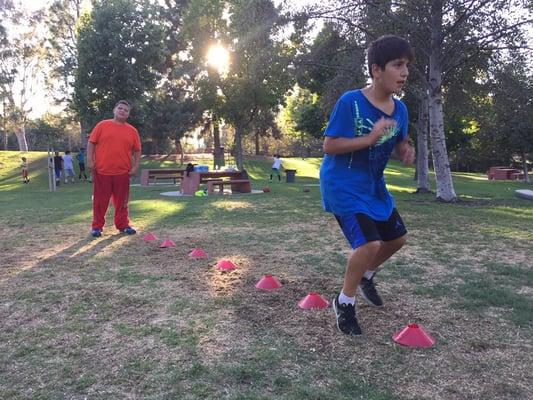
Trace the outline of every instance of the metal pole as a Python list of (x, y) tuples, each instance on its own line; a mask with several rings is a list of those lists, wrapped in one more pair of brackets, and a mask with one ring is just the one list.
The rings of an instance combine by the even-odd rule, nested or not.
[(53, 156), (54, 158), (54, 149), (50, 147), (48, 149), (48, 164), (47, 162), (48, 168), (49, 186), (49, 190), (55, 192), (56, 190), (56, 183), (55, 176), (54, 161)]

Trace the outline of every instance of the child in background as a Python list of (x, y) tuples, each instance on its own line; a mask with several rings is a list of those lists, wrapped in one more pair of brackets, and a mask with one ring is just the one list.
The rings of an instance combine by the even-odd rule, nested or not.
[(63, 164), (64, 176), (65, 184), (66, 182), (67, 184), (69, 176), (71, 178), (71, 182), (74, 183), (75, 181), (75, 175), (72, 156), (70, 155), (70, 151), (65, 151), (65, 155), (62, 156)]
[(280, 171), (282, 166), (282, 162), (279, 155), (277, 154), (275, 154), (272, 166), (272, 170), (270, 175), (270, 179), (268, 180), (272, 181), (273, 177), (273, 175), (277, 175), (279, 181), (281, 181), (281, 176)]
[(84, 148), (81, 148), (76, 157), (79, 167), (79, 178), (81, 181), (82, 173), (86, 181), (87, 180), (88, 180), (87, 176), (85, 172), (85, 159)]
[(22, 177), (23, 183), (27, 183), (30, 181), (28, 177), (28, 171), (27, 158), (25, 157), (21, 157), (22, 162), (21, 166), (22, 170)]
[(60, 182), (61, 172), (63, 168), (63, 160), (61, 156), (60, 157), (59, 152), (56, 151), (54, 157), (53, 162), (54, 160), (54, 169), (56, 180), (56, 186), (60, 186)]

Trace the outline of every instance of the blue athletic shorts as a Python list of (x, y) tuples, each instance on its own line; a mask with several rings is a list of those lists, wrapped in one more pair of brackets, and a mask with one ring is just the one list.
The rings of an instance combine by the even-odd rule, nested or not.
[(340, 226), (343, 233), (352, 248), (355, 249), (369, 242), (378, 240), (381, 241), (391, 241), (405, 235), (407, 231), (401, 217), (395, 208), (387, 221), (376, 221), (365, 214), (359, 213), (342, 216), (334, 215)]

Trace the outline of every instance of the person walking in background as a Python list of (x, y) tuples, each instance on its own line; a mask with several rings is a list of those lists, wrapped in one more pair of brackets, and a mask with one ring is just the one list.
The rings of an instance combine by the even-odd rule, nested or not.
[(65, 151), (65, 154), (62, 156), (63, 164), (64, 180), (67, 184), (69, 176), (71, 178), (71, 182), (74, 183), (75, 181), (75, 175), (72, 156), (70, 155), (70, 151)]
[(91, 235), (95, 237), (100, 237), (105, 223), (105, 218), (110, 198), (114, 206), (114, 224), (119, 231), (130, 235), (135, 234), (136, 230), (130, 226), (128, 211), (130, 177), (136, 174), (139, 166), (141, 151), (141, 143), (137, 129), (126, 122), (129, 116), (131, 108), (130, 104), (124, 100), (120, 100), (113, 109), (114, 118), (101, 121), (94, 127), (89, 138), (86, 165), (92, 174), (93, 186), (93, 217)]
[(281, 181), (281, 173), (282, 161), (279, 155), (275, 153), (274, 157), (269, 180), (272, 181), (273, 177), (273, 175), (277, 175), (278, 179), (278, 181)]
[(375, 287), (374, 278), (376, 270), (406, 243), (407, 231), (392, 196), (387, 190), (383, 173), (393, 149), (406, 165), (412, 164), (415, 156), (414, 149), (408, 142), (408, 113), (405, 104), (392, 96), (402, 90), (409, 74), (408, 65), (413, 58), (412, 48), (406, 40), (389, 34), (374, 41), (368, 50), (368, 70), (372, 81), (370, 85), (362, 89), (349, 91), (342, 95), (335, 106), (326, 129), (323, 147), (325, 154), (320, 170), (320, 185), (324, 209), (334, 215), (352, 249), (348, 258), (342, 290), (332, 301), (338, 329), (345, 334), (358, 336), (362, 333), (356, 317), (356, 291), (371, 305), (379, 308), (383, 303)]
[(81, 180), (82, 175), (84, 176), (85, 180), (88, 180), (87, 176), (85, 172), (85, 152), (84, 154), (85, 149), (81, 148), (76, 156), (77, 162), (78, 160), (79, 170), (79, 180)]
[(25, 157), (21, 157), (22, 163), (21, 162), (22, 175), (22, 179), (23, 183), (27, 183), (30, 181), (28, 175), (28, 167), (27, 158)]
[(56, 186), (60, 186), (61, 170), (62, 172), (63, 166), (63, 158), (58, 154), (60, 153), (56, 151), (54, 157), (53, 162), (54, 160), (54, 169), (56, 181)]

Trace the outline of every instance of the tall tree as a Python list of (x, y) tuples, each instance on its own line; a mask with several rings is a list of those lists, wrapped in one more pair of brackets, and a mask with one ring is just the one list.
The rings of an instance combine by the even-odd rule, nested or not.
[[(478, 59), (480, 53), (493, 53), (504, 48), (509, 49), (527, 46), (523, 34), (523, 28), (532, 22), (530, 3), (526, 0), (397, 0), (392, 8), (389, 1), (359, 0), (339, 0), (333, 7), (319, 9), (314, 15), (340, 21), (348, 27), (365, 31), (370, 36), (378, 36), (381, 32), (384, 24), (391, 27), (390, 32), (406, 36), (414, 46), (421, 59), (417, 55), (417, 61), (414, 68), (424, 84), (422, 88), (428, 95), (430, 133), (433, 158), (437, 182), (436, 199), (451, 203), (457, 199), (452, 179), (445, 137), (443, 111), (443, 86), (447, 82), (453, 82), (456, 72), (466, 65)], [(371, 25), (365, 22), (365, 12), (370, 7), (377, 10), (375, 22)], [(510, 19), (508, 10), (519, 10)]]
[[(20, 11), (11, 15), (12, 21), (19, 21), (17, 27), (11, 26), (12, 32), (4, 32), (2, 43), (0, 62), (0, 89), (3, 106), (3, 112), (4, 136), (9, 129), (15, 132), (21, 152), (28, 150), (25, 131), (28, 115), (31, 111), (30, 99), (36, 94), (38, 81), (40, 77), (42, 62), (42, 38), (40, 34), (39, 25), (42, 19), (42, 13), (38, 11), (31, 13)], [(7, 136), (5, 136), (4, 145), (7, 146)]]
[(235, 141), (234, 146), (235, 158), (238, 168), (242, 169), (243, 165), (242, 150), (242, 140), (243, 136), (252, 132), (254, 123), (262, 112), (266, 114), (277, 109), (283, 99), (283, 95), (292, 85), (292, 81), (289, 66), (295, 51), (295, 47), (281, 41), (278, 36), (285, 22), (280, 15), (280, 9), (275, 7), (271, 0), (233, 0), (228, 2), (229, 24), (229, 35), (231, 39), (231, 52), (232, 60), (227, 75), (223, 80), (220, 88), (223, 95), (223, 99), (220, 109), (222, 117), (235, 128)]
[(510, 156), (518, 155), (522, 161), (522, 166), (526, 181), (531, 182), (528, 173), (528, 158), (533, 152), (533, 71), (527, 69), (525, 58), (518, 53), (514, 53), (511, 60), (501, 64), (495, 68), (493, 87), (493, 101), (496, 120), (502, 131), (499, 142), (500, 142), (499, 151), (507, 151)]
[(117, 100), (126, 99), (134, 105), (131, 120), (141, 131), (144, 126), (146, 94), (154, 91), (161, 78), (160, 72), (165, 61), (166, 51), (164, 29), (158, 21), (158, 8), (149, 1), (139, 0), (100, 0), (94, 2), (92, 12), (81, 16), (77, 45), (78, 57), (78, 67), (75, 74), (74, 91), (74, 106), (79, 115), (83, 133), (88, 133), (97, 121), (108, 116)]

